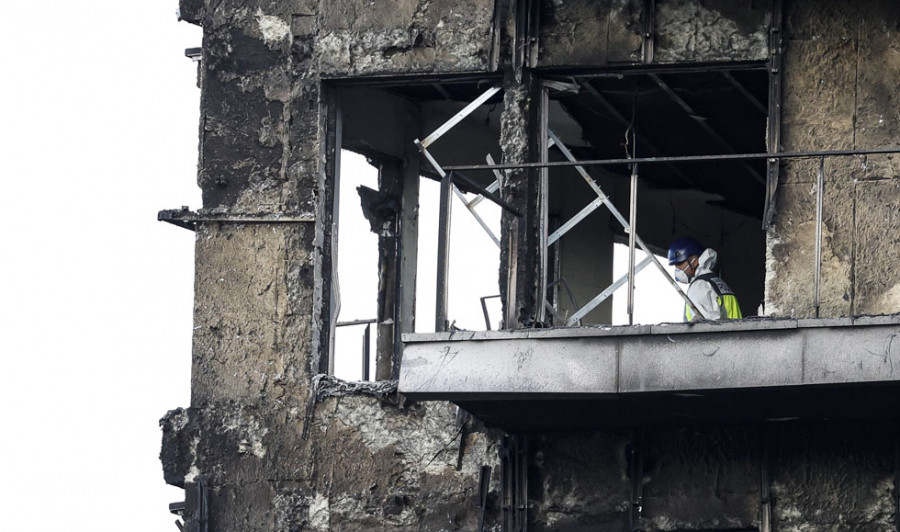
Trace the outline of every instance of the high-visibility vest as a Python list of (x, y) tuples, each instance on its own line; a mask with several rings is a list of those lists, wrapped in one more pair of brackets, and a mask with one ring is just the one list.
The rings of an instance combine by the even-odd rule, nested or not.
[[(705, 281), (709, 283), (717, 294), (717, 302), (720, 309), (721, 319), (738, 319), (742, 318), (742, 313), (738, 302), (731, 288), (719, 277), (711, 273), (695, 277), (691, 284), (698, 281)], [(685, 305), (684, 317), (686, 322), (691, 321), (693, 315), (689, 306)]]

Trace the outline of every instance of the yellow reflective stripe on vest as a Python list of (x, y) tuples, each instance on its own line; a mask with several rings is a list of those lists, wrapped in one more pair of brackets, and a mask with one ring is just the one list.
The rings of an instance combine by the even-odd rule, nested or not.
[(742, 313), (735, 295), (724, 295), (717, 298), (720, 307), (724, 307), (727, 315), (727, 319), (742, 319)]
[[(726, 315), (724, 319), (741, 319), (743, 316), (735, 295), (717, 296), (717, 302), (721, 310), (723, 307)], [(689, 306), (685, 305), (684, 315), (686, 323), (692, 320), (693, 315)]]

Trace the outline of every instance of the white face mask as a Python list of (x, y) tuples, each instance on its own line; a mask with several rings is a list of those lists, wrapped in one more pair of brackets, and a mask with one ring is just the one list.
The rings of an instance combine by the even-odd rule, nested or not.
[(676, 268), (674, 274), (674, 279), (678, 282), (684, 284), (690, 284), (690, 278), (685, 271), (680, 269)]

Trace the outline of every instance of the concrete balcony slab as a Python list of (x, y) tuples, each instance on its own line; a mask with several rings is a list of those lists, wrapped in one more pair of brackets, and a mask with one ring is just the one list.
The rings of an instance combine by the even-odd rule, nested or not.
[(415, 400), (450, 400), (499, 427), (540, 429), (632, 425), (646, 423), (742, 421), (826, 417), (862, 417), (892, 414), (900, 404), (900, 319), (895, 315), (824, 320), (765, 319), (628, 327), (593, 327), (508, 331), (463, 332), (405, 335), (398, 391)]

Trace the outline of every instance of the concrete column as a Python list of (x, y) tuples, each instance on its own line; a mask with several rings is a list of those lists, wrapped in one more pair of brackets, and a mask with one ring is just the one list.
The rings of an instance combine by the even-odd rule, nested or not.
[[(536, 169), (507, 170), (502, 192), (502, 198), (521, 212), (522, 216), (518, 217), (506, 211), (502, 212), (501, 261), (500, 283), (502, 299), (504, 304), (505, 328), (516, 328), (533, 323), (539, 313), (536, 289), (541, 283), (539, 277), (542, 252), (539, 248), (541, 226), (539, 193), (540, 189), (540, 171)], [(518, 80), (511, 71), (504, 82), (504, 108), (501, 120), (501, 148), (504, 163), (531, 162), (539, 160), (539, 98), (541, 88), (538, 81), (526, 70)]]

